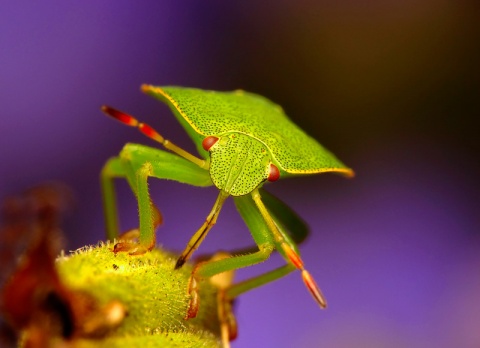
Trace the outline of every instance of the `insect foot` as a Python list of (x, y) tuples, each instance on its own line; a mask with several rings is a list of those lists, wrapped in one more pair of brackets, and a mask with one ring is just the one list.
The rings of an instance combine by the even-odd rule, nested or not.
[(152, 244), (146, 247), (143, 246), (136, 241), (140, 237), (140, 232), (138, 228), (124, 232), (119, 238), (120, 241), (115, 244), (112, 251), (116, 254), (120, 252), (126, 252), (130, 255), (134, 256), (135, 255), (141, 255), (147, 252), (152, 250), (155, 244), (155, 239)]

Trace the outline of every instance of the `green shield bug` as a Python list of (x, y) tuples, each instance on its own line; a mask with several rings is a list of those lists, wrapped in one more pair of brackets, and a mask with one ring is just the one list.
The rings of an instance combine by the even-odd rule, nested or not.
[(105, 113), (130, 126), (136, 127), (144, 134), (163, 145), (169, 152), (137, 144), (126, 144), (119, 156), (108, 160), (101, 174), (108, 239), (118, 238), (118, 226), (113, 179), (119, 177), (127, 179), (138, 201), (139, 215), (139, 229), (132, 234), (138, 237), (138, 243), (127, 241), (116, 243), (114, 250), (138, 254), (152, 249), (155, 244), (155, 229), (161, 221), (161, 215), (151, 200), (147, 182), (149, 177), (174, 180), (196, 186), (206, 186), (215, 185), (219, 190), (218, 196), (204, 223), (192, 237), (176, 263), (176, 268), (181, 267), (198, 247), (215, 223), (224, 202), (229, 196), (233, 197), (237, 208), (249, 229), (256, 244), (251, 250), (229, 257), (199, 263), (192, 273), (188, 290), (192, 300), (186, 318), (195, 317), (198, 309), (197, 292), (199, 279), (259, 263), (267, 259), (276, 248), (286, 261), (286, 265), (241, 283), (231, 285), (226, 291), (226, 296), (231, 299), (246, 291), (281, 277), (296, 269), (300, 270), (304, 283), (316, 301), (322, 308), (326, 308), (326, 301), (311, 275), (305, 268), (296, 245), (309, 233), (306, 224), (285, 204), (262, 189), (264, 183), (286, 177), (327, 172), (336, 172), (351, 178), (354, 172), (292, 122), (286, 115), (280, 106), (261, 96), (243, 91), (218, 92), (189, 88), (143, 85), (141, 90), (167, 104), (197, 147), (200, 157), (196, 157), (167, 140), (152, 128), (127, 114), (106, 106), (102, 108)]

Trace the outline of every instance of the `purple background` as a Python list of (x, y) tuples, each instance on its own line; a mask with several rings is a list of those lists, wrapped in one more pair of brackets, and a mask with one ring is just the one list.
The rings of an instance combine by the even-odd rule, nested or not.
[[(87, 1), (0, 2), (0, 196), (17, 193), (29, 186), (49, 180), (63, 181), (75, 189), (77, 206), (64, 224), (69, 251), (104, 238), (98, 178), (102, 164), (128, 141), (153, 144), (136, 132), (103, 116), (98, 107), (105, 103), (131, 112), (157, 128), (164, 136), (193, 151), (193, 147), (167, 108), (139, 92), (140, 83), (171, 84), (221, 90), (241, 88), (265, 95), (282, 105), (291, 118), (358, 172), (352, 181), (333, 175), (321, 175), (280, 181), (269, 188), (290, 204), (311, 224), (312, 234), (301, 248), (305, 262), (328, 298), (329, 310), (320, 311), (306, 291), (297, 273), (240, 297), (237, 308), (240, 335), (233, 347), (480, 347), (480, 247), (478, 131), (480, 80), (480, 8), (477, 1), (304, 1), (279, 1), (275, 2), (169, 1)], [(215, 190), (188, 187), (175, 183), (151, 181), (151, 192), (167, 219), (157, 238), (167, 247), (179, 251), (206, 216), (216, 196)], [(200, 251), (205, 252), (249, 244), (252, 240), (230, 201)], [(137, 222), (135, 202), (125, 182), (119, 184), (123, 228), (134, 227)], [(267, 263), (238, 272), (239, 280), (282, 263), (277, 254)]]

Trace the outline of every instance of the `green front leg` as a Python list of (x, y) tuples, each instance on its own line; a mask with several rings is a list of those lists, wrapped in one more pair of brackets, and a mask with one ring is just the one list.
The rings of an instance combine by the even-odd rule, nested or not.
[[(139, 242), (140, 246), (145, 249), (138, 250), (142, 253), (147, 250), (150, 251), (155, 245), (156, 238), (155, 237), (155, 232), (156, 228), (160, 223), (160, 217), (157, 208), (153, 206), (153, 202), (151, 200), (148, 188), (148, 178), (153, 175), (153, 170), (151, 162), (145, 162), (142, 166), (135, 171), (136, 180), (136, 194), (138, 202), (139, 214), (139, 227), (140, 231)], [(136, 254), (139, 251), (135, 251)]]
[(118, 212), (116, 200), (116, 196), (114, 184), (114, 179), (125, 177), (125, 175), (122, 163), (119, 157), (116, 157), (109, 159), (102, 169), (100, 177), (101, 183), (101, 188), (103, 203), (103, 207), (106, 229), (107, 239), (112, 242), (118, 238), (119, 232)]
[(208, 186), (212, 185), (208, 171), (185, 159), (168, 152), (136, 144), (126, 144), (119, 156), (109, 160), (102, 171), (101, 180), (107, 230), (107, 237), (111, 240), (118, 237), (118, 217), (113, 179), (118, 178), (125, 178), (129, 184), (138, 201), (139, 219), (139, 235), (140, 245), (123, 246), (119, 251), (126, 251), (136, 249), (133, 253), (141, 253), (152, 247), (155, 239), (154, 227), (160, 217), (158, 211), (151, 201), (148, 186), (148, 177), (172, 180), (196, 186)]
[[(150, 163), (146, 162), (141, 167), (136, 170), (131, 166), (131, 162), (124, 157), (117, 157), (109, 160), (104, 167), (101, 173), (101, 182), (103, 197), (105, 218), (107, 234), (107, 238), (111, 241), (119, 239), (118, 216), (118, 211), (116, 201), (116, 197), (113, 179), (123, 177), (127, 179), (138, 201), (140, 216), (139, 229), (128, 231), (128, 233), (123, 234), (122, 238), (130, 239), (139, 238), (139, 246), (128, 242), (117, 243), (114, 248), (114, 252), (124, 251), (128, 251), (132, 254), (142, 254), (147, 250), (151, 250), (155, 243), (155, 228), (161, 223), (161, 214), (151, 201), (149, 197), (147, 180), (152, 171)], [(146, 197), (142, 201), (138, 197)]]

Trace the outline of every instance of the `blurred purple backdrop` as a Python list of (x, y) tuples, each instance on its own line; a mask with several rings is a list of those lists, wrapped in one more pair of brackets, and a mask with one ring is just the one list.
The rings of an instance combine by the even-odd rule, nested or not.
[[(262, 94), (281, 104), (295, 121), (358, 172), (353, 181), (327, 174), (277, 182), (269, 188), (293, 207), (311, 224), (312, 234), (301, 248), (305, 262), (326, 294), (330, 307), (320, 312), (304, 288), (298, 273), (242, 296), (237, 307), (240, 335), (233, 347), (480, 347), (480, 248), (478, 126), (480, 87), (480, 9), (478, 1), (305, 1), (258, 4), (254, 1), (238, 2), (159, 1), (83, 2), (45, 1), (41, 3), (7, 2), (0, 3), (0, 161), (0, 195), (4, 197), (50, 179), (65, 182), (75, 190), (77, 206), (65, 222), (66, 248), (71, 250), (104, 238), (98, 176), (103, 163), (128, 141), (153, 144), (136, 132), (104, 117), (98, 109), (104, 102), (130, 112), (155, 126), (166, 136), (193, 151), (193, 147), (167, 108), (139, 92), (139, 84), (179, 85), (221, 90), (241, 88)], [(170, 249), (181, 250), (214, 202), (215, 191), (155, 181), (150, 188), (167, 221), (158, 233), (158, 241)], [(204, 252), (250, 244), (250, 235), (230, 203), (202, 247)], [(125, 183), (119, 183), (123, 228), (134, 227), (137, 222), (135, 203)], [(276, 255), (267, 263), (238, 272), (239, 280), (282, 263)]]

